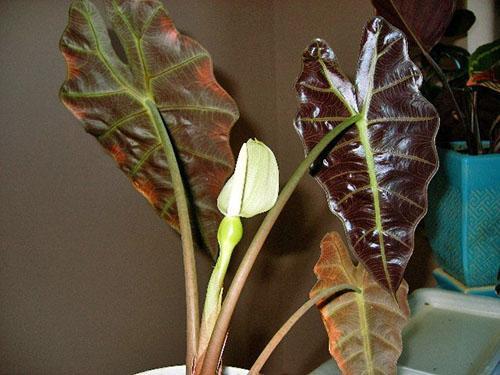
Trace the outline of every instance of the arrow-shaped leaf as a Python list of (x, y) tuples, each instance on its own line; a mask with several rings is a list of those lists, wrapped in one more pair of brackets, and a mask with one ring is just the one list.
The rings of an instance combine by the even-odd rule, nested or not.
[(408, 57), (407, 44), (402, 33), (380, 18), (375, 18), (367, 25), (363, 38), (355, 86), (341, 73), (334, 53), (323, 40), (315, 40), (303, 54), (303, 71), (296, 85), (300, 102), (300, 107), (295, 124), (307, 151), (311, 150), (327, 132), (351, 115), (360, 113), (362, 118), (342, 136), (325, 159), (316, 177), (326, 192), (330, 209), (343, 220), (350, 244), (354, 252), (376, 279), (389, 290), (396, 291), (401, 281), (403, 273), (414, 246), (414, 229), (427, 210), (427, 186), (437, 167), (437, 156), (434, 142), (439, 122), (435, 109), (418, 91), (422, 78), (420, 72)]
[(401, 332), (406, 323), (409, 313), (407, 301), (408, 286), (403, 280), (396, 293), (396, 299), (386, 289), (382, 288), (366, 269), (360, 264), (354, 266), (349, 254), (338, 233), (333, 232), (324, 237), (321, 244), (321, 255), (315, 267), (315, 272), (319, 280), (311, 291), (311, 298), (323, 291), (338, 285), (349, 284), (360, 288), (360, 293), (350, 292), (331, 300), (322, 301), (317, 304), (330, 339), (329, 348), (331, 354), (344, 374), (396, 374), (396, 364), (402, 350)]
[(216, 206), (217, 197), (234, 164), (228, 140), (230, 129), (238, 117), (238, 110), (233, 100), (215, 81), (211, 59), (206, 50), (195, 41), (179, 33), (159, 0), (107, 0), (108, 16), (126, 55), (126, 63), (122, 62), (113, 48), (104, 22), (95, 6), (88, 0), (76, 0), (69, 10), (69, 23), (61, 38), (60, 47), (68, 65), (68, 76), (61, 89), (60, 96), (65, 105), (84, 123), (86, 131), (93, 135), (113, 156), (122, 170), (168, 223), (178, 230), (178, 216), (161, 133), (152, 120), (152, 113), (146, 102), (153, 102), (161, 112), (180, 159), (188, 190), (194, 202), (194, 216), (204, 242), (213, 254), (217, 252), (216, 233), (221, 217)]

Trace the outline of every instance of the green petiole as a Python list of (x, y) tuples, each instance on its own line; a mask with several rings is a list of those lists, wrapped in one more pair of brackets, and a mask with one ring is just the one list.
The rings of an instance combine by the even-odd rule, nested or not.
[[(241, 221), (239, 217), (234, 217), (226, 216), (220, 223), (217, 237), (219, 245), (219, 255), (215, 267), (212, 272), (207, 289), (204, 308), (202, 317), (199, 342), (197, 354), (198, 360), (202, 359), (208, 345), (213, 330), (221, 309), (223, 289), (223, 283), (233, 251), (236, 246), (241, 240), (243, 233), (243, 229)], [(201, 366), (201, 363), (196, 364)]]

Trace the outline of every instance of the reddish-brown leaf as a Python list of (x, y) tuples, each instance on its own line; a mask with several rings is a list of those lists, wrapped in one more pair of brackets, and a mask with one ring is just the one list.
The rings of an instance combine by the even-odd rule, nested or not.
[(300, 106), (295, 125), (307, 151), (311, 150), (325, 134), (349, 116), (359, 113), (362, 118), (343, 135), (324, 159), (316, 177), (326, 193), (330, 209), (343, 220), (351, 247), (356, 255), (379, 282), (395, 294), (414, 246), (414, 229), (427, 210), (427, 186), (437, 167), (437, 154), (434, 142), (439, 122), (435, 109), (418, 91), (422, 80), (421, 73), (409, 58), (406, 41), (402, 33), (380, 18), (374, 18), (366, 27), (362, 41), (355, 86), (341, 72), (334, 53), (323, 40), (315, 40), (303, 54), (303, 70), (296, 85), (300, 102)]
[(205, 246), (215, 255), (217, 251), (216, 233), (221, 216), (217, 210), (216, 199), (234, 164), (233, 156), (229, 145), (229, 131), (238, 117), (238, 110), (233, 100), (219, 85), (214, 78), (211, 58), (206, 50), (195, 41), (179, 33), (159, 0), (107, 0), (108, 16), (126, 55), (126, 63), (122, 62), (113, 48), (104, 22), (95, 6), (89, 0), (75, 0), (70, 8), (68, 25), (61, 38), (60, 47), (68, 67), (68, 76), (60, 91), (60, 98), (72, 113), (84, 123), (86, 131), (93, 135), (110, 153), (138, 191), (142, 193), (168, 223), (178, 230), (178, 219), (171, 181), (162, 141), (145, 104), (146, 99), (153, 100), (161, 112), (180, 159), (181, 169), (185, 173), (186, 187), (194, 202), (194, 222), (198, 224)]
[(401, 333), (407, 321), (409, 310), (407, 300), (408, 286), (404, 280), (396, 292), (396, 298), (379, 284), (361, 264), (354, 265), (339, 233), (333, 232), (324, 237), (321, 244), (321, 256), (314, 269), (319, 280), (311, 292), (311, 297), (329, 288), (343, 284), (349, 284), (360, 288), (360, 293), (348, 292), (332, 300), (321, 301), (318, 305), (329, 337), (329, 349), (331, 354), (335, 359), (343, 374), (396, 374), (396, 365), (402, 350), (402, 342)]
[(455, 0), (371, 0), (377, 11), (377, 15), (384, 17), (390, 23), (404, 32), (410, 41), (414, 41), (412, 35), (421, 42), (424, 48), (428, 51), (437, 44), (444, 34), (453, 16), (455, 8)]

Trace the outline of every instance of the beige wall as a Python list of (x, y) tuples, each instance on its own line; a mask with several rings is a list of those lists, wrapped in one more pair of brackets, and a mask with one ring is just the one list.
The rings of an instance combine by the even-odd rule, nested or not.
[[(83, 132), (77, 121), (58, 101), (57, 91), (65, 75), (65, 66), (57, 48), (58, 39), (65, 25), (69, 0), (2, 0), (0, 4), (0, 200), (0, 374), (125, 374), (184, 361), (184, 309), (180, 249), (178, 238), (156, 215), (145, 200), (135, 191), (94, 139)], [(300, 69), (300, 53), (314, 36), (327, 39), (335, 49), (346, 71), (353, 74), (362, 27), (372, 12), (368, 0), (279, 0), (273, 1), (174, 0), (165, 2), (180, 29), (199, 40), (213, 54), (217, 76), (239, 104), (242, 116), (235, 129), (232, 141), (235, 149), (246, 139), (254, 136), (265, 141), (277, 154), (283, 182), (303, 157), (302, 147), (292, 126), (296, 103), (293, 85)], [(233, 324), (225, 358), (228, 364), (249, 366), (275, 330), (307, 297), (308, 291), (314, 283), (312, 268), (319, 254), (318, 245), (323, 234), (339, 226), (327, 209), (322, 192), (311, 178), (307, 178), (300, 186), (275, 228), (245, 290)], [(295, 329), (273, 356), (266, 370), (268, 374), (304, 374), (328, 358), (326, 339), (318, 313), (312, 311)], [(210, 264), (206, 257), (199, 256), (201, 286), (206, 282)], [(246, 222), (246, 243), (261, 218)], [(413, 273), (418, 274), (430, 255), (422, 252), (423, 260)], [(240, 258), (245, 246), (241, 246), (235, 258)]]
[[(472, 53), (481, 45), (492, 42), (497, 39), (500, 33), (498, 29), (500, 22), (500, 3), (496, 0), (467, 0), (467, 8), (475, 14), (477, 20), (468, 33), (466, 40), (467, 40), (466, 49)], [(496, 1), (497, 5), (495, 5), (495, 1)]]

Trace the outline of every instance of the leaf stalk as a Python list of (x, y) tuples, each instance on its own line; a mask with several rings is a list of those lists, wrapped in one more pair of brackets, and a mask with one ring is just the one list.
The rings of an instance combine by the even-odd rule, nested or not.
[(161, 140), (163, 151), (166, 157), (174, 191), (175, 200), (178, 214), (182, 245), (185, 280), (186, 302), (186, 362), (187, 374), (191, 373), (192, 367), (196, 353), (199, 334), (199, 313), (198, 288), (195, 257), (194, 252), (194, 244), (189, 211), (189, 206), (186, 193), (175, 150), (164, 121), (159, 110), (153, 101), (146, 98), (144, 102), (158, 135)]
[(360, 289), (354, 286), (347, 284), (343, 284), (327, 289), (315, 295), (306, 302), (293, 314), (290, 317), (276, 333), (268, 343), (255, 362), (249, 372), (249, 375), (258, 375), (270, 356), (286, 335), (297, 322), (310, 308), (314, 306), (322, 300), (327, 299), (333, 295), (345, 292), (353, 292), (360, 293)]

